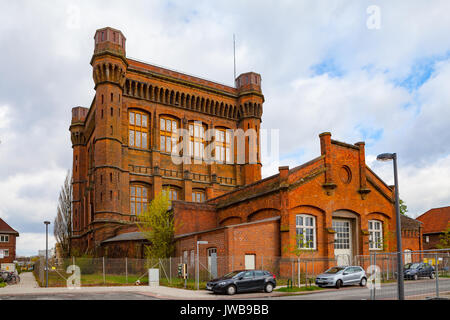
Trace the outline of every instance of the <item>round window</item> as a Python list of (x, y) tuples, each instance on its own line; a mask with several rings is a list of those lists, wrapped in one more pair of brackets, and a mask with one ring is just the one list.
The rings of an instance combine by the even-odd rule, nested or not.
[(350, 183), (352, 177), (350, 168), (346, 166), (342, 166), (340, 169), (339, 174), (341, 181), (346, 184)]

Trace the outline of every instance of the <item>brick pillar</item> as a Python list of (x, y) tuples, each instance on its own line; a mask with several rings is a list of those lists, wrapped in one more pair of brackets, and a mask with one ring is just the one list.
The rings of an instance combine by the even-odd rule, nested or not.
[[(289, 166), (283, 166), (279, 168), (279, 181), (281, 190), (280, 191), (280, 213), (281, 217), (280, 222), (280, 248), (292, 248), (292, 237), (295, 237), (295, 234), (292, 234), (289, 221), (289, 203), (288, 190), (289, 182), (288, 184), (289, 170)], [(284, 257), (289, 257), (291, 252), (286, 252), (281, 250), (280, 254)], [(295, 246), (295, 239), (294, 244)]]
[(363, 142), (358, 142), (354, 145), (358, 146), (359, 150), (359, 175), (360, 187), (358, 191), (360, 194), (363, 201), (366, 197), (369, 192), (370, 193), (371, 190), (367, 188), (366, 170), (365, 155), (365, 143)]
[(336, 184), (334, 182), (334, 178), (332, 165), (331, 142), (331, 132), (324, 132), (319, 135), (320, 139), (321, 151), (321, 155), (324, 156), (325, 168), (326, 169), (325, 174), (325, 181), (322, 186), (325, 190), (328, 195), (332, 195), (333, 191), (336, 187)]

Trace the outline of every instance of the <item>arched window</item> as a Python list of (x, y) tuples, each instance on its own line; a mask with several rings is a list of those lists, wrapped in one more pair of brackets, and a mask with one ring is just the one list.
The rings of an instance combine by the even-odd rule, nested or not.
[(148, 201), (148, 194), (149, 196), (148, 188), (142, 185), (134, 185), (130, 186), (130, 211), (132, 215), (139, 215), (144, 211), (147, 209)]
[(194, 122), (189, 124), (189, 132), (190, 138), (189, 151), (189, 155), (198, 158), (202, 158), (204, 157), (204, 153), (205, 137), (206, 126), (204, 125), (200, 122)]
[(382, 250), (383, 248), (383, 226), (381, 221), (377, 220), (369, 220), (369, 249), (372, 250)]
[(192, 202), (204, 202), (206, 199), (206, 195), (204, 191), (205, 190), (197, 189), (193, 189), (192, 194)]
[(177, 131), (178, 125), (178, 121), (172, 118), (165, 116), (160, 116), (160, 150), (165, 152), (172, 153), (177, 153), (176, 147), (178, 140)]
[(149, 149), (149, 138), (148, 140), (149, 132), (149, 126), (148, 115), (140, 111), (134, 110), (129, 112), (129, 146), (138, 148), (143, 149)]
[(215, 130), (215, 157), (216, 161), (222, 163), (226, 161), (227, 162), (231, 162), (231, 135), (230, 131), (224, 128), (219, 128)]
[(309, 215), (301, 214), (296, 216), (296, 233), (297, 247), (300, 249), (316, 249), (316, 232), (315, 228), (316, 222), (316, 217)]

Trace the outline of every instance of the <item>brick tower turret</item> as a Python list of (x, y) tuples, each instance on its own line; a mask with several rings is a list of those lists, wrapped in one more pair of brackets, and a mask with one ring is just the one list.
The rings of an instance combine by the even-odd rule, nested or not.
[(96, 93), (95, 100), (95, 125), (94, 152), (95, 166), (93, 173), (95, 195), (92, 195), (95, 209), (90, 221), (93, 225), (95, 245), (99, 245), (99, 241), (103, 240), (114, 232), (115, 227), (120, 226), (119, 222), (123, 221), (120, 202), (124, 200), (128, 201), (128, 195), (122, 190), (128, 190), (127, 177), (122, 177), (123, 173), (122, 150), (123, 140), (121, 126), (122, 113), (126, 114), (122, 109), (123, 91), (128, 63), (125, 56), (125, 38), (121, 31), (107, 27), (96, 31), (95, 36), (95, 45), (94, 54), (91, 60)]
[(260, 142), (260, 128), (262, 112), (262, 105), (264, 101), (264, 97), (261, 90), (261, 77), (258, 73), (251, 72), (240, 74), (236, 80), (236, 88), (238, 89), (239, 99), (239, 128), (246, 132), (245, 145), (245, 163), (243, 166), (243, 184), (249, 184), (261, 179), (261, 171)]

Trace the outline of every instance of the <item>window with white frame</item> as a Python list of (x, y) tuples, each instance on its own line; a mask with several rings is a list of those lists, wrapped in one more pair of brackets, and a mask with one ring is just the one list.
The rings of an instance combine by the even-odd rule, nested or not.
[(0, 242), (5, 242), (3, 243), (9, 242), (9, 235), (0, 235)]
[(314, 216), (309, 215), (305, 215), (296, 215), (296, 224), (297, 246), (300, 249), (316, 249), (316, 229), (315, 231), (316, 220)]
[(0, 252), (4, 251), (3, 252), (3, 256), (5, 257), (9, 257), (9, 249), (0, 249)]
[(377, 220), (369, 220), (369, 249), (374, 250), (382, 250), (383, 248), (383, 229), (382, 222)]

